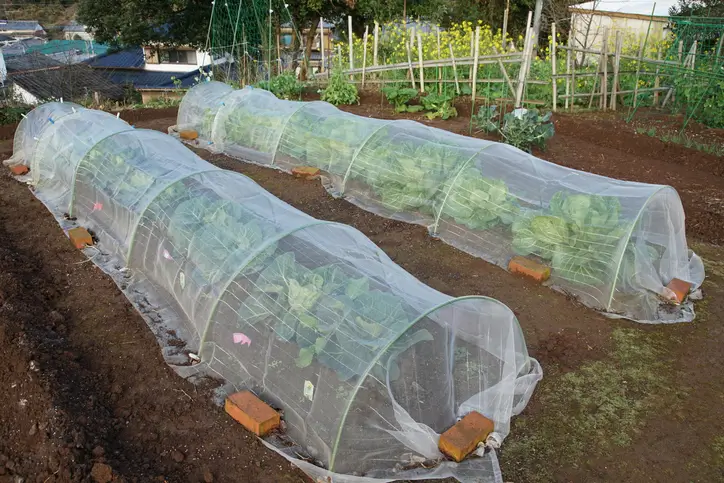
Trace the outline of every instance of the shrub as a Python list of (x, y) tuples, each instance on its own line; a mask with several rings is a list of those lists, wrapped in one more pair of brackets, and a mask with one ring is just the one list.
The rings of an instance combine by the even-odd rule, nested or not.
[(359, 103), (358, 92), (356, 86), (346, 80), (344, 74), (340, 71), (333, 73), (327, 88), (322, 91), (321, 100), (328, 102), (336, 106), (341, 105), (348, 105), (356, 103)]

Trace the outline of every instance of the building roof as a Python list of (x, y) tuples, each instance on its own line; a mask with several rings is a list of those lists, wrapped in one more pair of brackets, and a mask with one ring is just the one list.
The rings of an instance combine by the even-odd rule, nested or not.
[[(196, 79), (199, 75), (199, 71), (183, 72), (169, 72), (149, 71), (137, 69), (94, 69), (99, 75), (103, 75), (110, 81), (119, 85), (131, 84), (137, 89), (164, 89), (189, 88), (197, 82)], [(173, 78), (180, 80), (180, 85), (176, 85)]]
[(86, 26), (78, 23), (74, 21), (70, 22), (70, 23), (63, 27), (63, 31), (66, 32), (86, 32)]
[(37, 20), (0, 20), (0, 31), (28, 31), (26, 32), (44, 31), (43, 27), (40, 24)]
[(12, 56), (23, 55), (27, 53), (28, 48), (33, 47), (31, 46), (41, 45), (45, 43), (42, 39), (31, 38), (27, 39), (22, 39), (17, 42), (13, 43), (2, 48), (2, 53), (6, 58)]
[(34, 54), (20, 55), (5, 58), (5, 62), (8, 73), (30, 71), (54, 67), (58, 67), (62, 65), (59, 61), (38, 53), (32, 53)]
[(669, 17), (669, 11), (671, 7), (678, 5), (678, 0), (596, 0), (570, 6), (569, 8), (577, 10), (590, 10), (598, 12), (608, 12), (626, 15), (640, 15), (651, 16), (653, 11), (654, 17)]
[(9, 80), (26, 90), (40, 100), (58, 99), (62, 97), (67, 100), (76, 100), (93, 96), (93, 92), (99, 92), (102, 97), (117, 100), (122, 99), (124, 94), (123, 87), (111, 82), (105, 77), (84, 64), (76, 64), (68, 66), (14, 73), (9, 75)]
[(0, 42), (5, 42), (13, 40), (15, 40), (15, 38), (11, 36), (3, 34), (0, 34)]
[(132, 68), (142, 68), (145, 64), (145, 59), (143, 49), (140, 47), (133, 48), (105, 54), (95, 58), (88, 62), (91, 67), (106, 68), (123, 68), (127, 69)]
[(46, 55), (50, 55), (60, 53), (71, 51), (80, 51), (86, 53), (94, 53), (97, 55), (104, 55), (109, 50), (109, 46), (103, 44), (82, 40), (53, 40), (40, 44), (27, 47), (26, 52), (31, 53), (38, 52)]

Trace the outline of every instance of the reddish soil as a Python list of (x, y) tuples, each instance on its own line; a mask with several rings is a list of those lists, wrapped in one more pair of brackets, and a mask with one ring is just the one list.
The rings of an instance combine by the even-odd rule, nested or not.
[[(258, 442), (212, 403), (213, 383), (196, 387), (180, 379), (165, 364), (153, 335), (113, 282), (71, 246), (53, 218), (26, 188), (3, 174), (0, 178), (0, 351), (0, 403), (6, 410), (0, 412), (0, 483), (22, 476), (29, 482), (92, 481), (127, 481), (210, 481), (289, 482), (306, 480), (303, 474)], [(245, 173), (275, 195), (316, 217), (346, 223), (363, 231), (401, 266), (429, 285), (451, 295), (485, 294), (503, 301), (519, 316), (531, 355), (558, 373), (575, 370), (581, 364), (606, 357), (612, 327), (641, 327), (633, 323), (607, 319), (565, 297), (431, 239), (424, 228), (382, 218), (330, 197), (317, 181), (301, 181), (285, 174), (197, 151), (218, 166)], [(674, 383), (698, 388), (685, 400), (686, 418), (666, 414), (653, 415), (630, 449), (597, 456), (583, 466), (563, 470), (560, 481), (713, 481), (724, 476), (716, 468), (700, 465), (693, 470), (680, 462), (694, 461), (704, 444), (721, 434), (722, 354), (724, 335), (721, 330), (722, 290), (712, 287), (708, 293), (710, 318), (706, 323), (648, 328), (672, 335), (668, 350), (675, 368)], [(724, 181), (715, 159), (640, 135), (615, 118), (582, 122), (578, 117), (561, 115), (556, 118), (557, 135), (543, 156), (556, 162), (618, 178), (671, 184), (680, 191), (687, 211), (689, 233), (695, 238), (720, 243), (724, 238)], [(131, 121), (139, 126), (165, 131), (176, 119), (135, 112)], [(393, 117), (391, 110), (376, 103), (350, 107), (355, 113), (378, 117)], [(467, 133), (468, 120), (427, 122), (451, 130)], [(534, 397), (527, 411), (533, 415), (545, 410)], [(12, 141), (0, 142), (2, 158), (10, 156)]]

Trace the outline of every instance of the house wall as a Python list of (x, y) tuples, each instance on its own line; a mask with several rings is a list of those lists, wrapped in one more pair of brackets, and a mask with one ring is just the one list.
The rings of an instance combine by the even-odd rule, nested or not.
[[(211, 64), (211, 58), (209, 54), (196, 50), (196, 63), (189, 64), (183, 63), (158, 63), (159, 55), (158, 49), (163, 50), (162, 46), (156, 49), (150, 46), (144, 46), (144, 55), (146, 59), (144, 69), (149, 71), (168, 72), (191, 72), (196, 70), (205, 65)], [(194, 51), (193, 49), (178, 48), (172, 50), (179, 50)]]
[(575, 26), (576, 34), (574, 38), (578, 47), (584, 46), (589, 49), (600, 50), (605, 29), (609, 28), (609, 45), (612, 49), (616, 31), (621, 31), (624, 38), (631, 37), (638, 39), (644, 38), (651, 24), (648, 43), (660, 41), (669, 33), (666, 29), (669, 19), (665, 17), (652, 17), (640, 15), (608, 12), (573, 11), (571, 18), (571, 25)]
[(2, 30), (0, 33), (14, 37), (18, 39), (30, 38), (37, 37), (45, 37), (47, 33), (43, 30), (34, 31), (24, 30), (20, 31), (12, 30)]
[(87, 32), (64, 32), (64, 39), (67, 40), (75, 40), (78, 38), (82, 40), (91, 41), (89, 40), (94, 40), (94, 36), (91, 33)]
[(30, 105), (36, 105), (40, 103), (40, 100), (35, 96), (17, 84), (13, 84), (12, 89), (12, 94), (14, 98), (20, 101), (25, 104)]

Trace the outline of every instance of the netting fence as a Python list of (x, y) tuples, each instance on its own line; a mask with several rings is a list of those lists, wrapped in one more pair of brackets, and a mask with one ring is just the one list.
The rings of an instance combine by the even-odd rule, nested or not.
[[(508, 434), (510, 418), (524, 409), (542, 372), (537, 362), (529, 357), (518, 321), (504, 304), (482, 296), (453, 298), (431, 289), (395, 264), (371, 241), (353, 227), (314, 219), (271, 195), (247, 177), (212, 166), (170, 136), (155, 131), (136, 129), (114, 116), (67, 103), (51, 103), (30, 112), (19, 127), (10, 164), (30, 165), (29, 184), (65, 229), (78, 225), (91, 229), (99, 243), (85, 250), (114, 280), (144, 316), (162, 346), (166, 360), (184, 377), (217, 376), (235, 390), (248, 387), (273, 406), (283, 409), (286, 431), (271, 435), (265, 442), (316, 478), (334, 477), (334, 482), (455, 477), (465, 481), (502, 481), (493, 450), (456, 464), (444, 460), (437, 447), (438, 436), (471, 410), (478, 411), (495, 422), (495, 430), (502, 439)], [(201, 363), (192, 364), (189, 352), (199, 355)]]
[(411, 121), (370, 119), (343, 112), (328, 103), (279, 100), (267, 91), (250, 88), (235, 90), (221, 83), (211, 82), (194, 87), (183, 99), (174, 131), (197, 130), (200, 146), (254, 163), (290, 172), (296, 166), (315, 166), (324, 171), (324, 185), (332, 195), (346, 198), (354, 204), (382, 216), (427, 226), (432, 235), (458, 248), (506, 268), (514, 255), (528, 256), (552, 268), (550, 284), (555, 288), (575, 296), (587, 305), (610, 314), (647, 322), (692, 321), (694, 314), (691, 302), (676, 307), (667, 302), (667, 284), (674, 278), (691, 282), (696, 290), (705, 277), (702, 261), (687, 248), (683, 207), (676, 191), (672, 187), (615, 180), (558, 166), (505, 144), (462, 136)]

